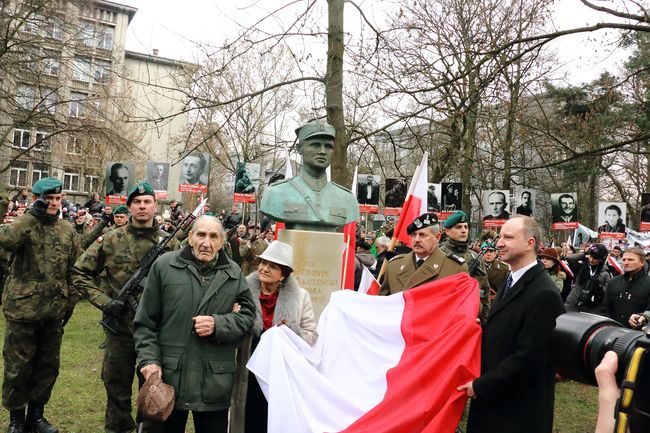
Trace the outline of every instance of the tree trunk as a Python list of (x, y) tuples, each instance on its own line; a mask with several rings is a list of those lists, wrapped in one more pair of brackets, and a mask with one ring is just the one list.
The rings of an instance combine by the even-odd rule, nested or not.
[(344, 45), (343, 37), (344, 23), (343, 13), (344, 9), (344, 0), (328, 0), (328, 42), (327, 71), (325, 79), (325, 85), (326, 105), (328, 120), (336, 129), (335, 147), (331, 165), (332, 180), (342, 185), (348, 185), (347, 154), (347, 148), (348, 138), (344, 120), (343, 105), (343, 67)]

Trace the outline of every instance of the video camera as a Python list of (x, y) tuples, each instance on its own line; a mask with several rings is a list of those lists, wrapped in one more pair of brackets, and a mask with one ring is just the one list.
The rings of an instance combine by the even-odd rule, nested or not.
[(579, 382), (597, 386), (594, 371), (608, 350), (614, 351), (618, 357), (617, 382), (622, 389), (616, 409), (616, 432), (625, 432), (628, 425), (631, 433), (650, 433), (650, 329), (646, 332), (624, 328), (621, 324), (613, 320), (593, 314), (571, 312), (557, 317), (556, 327), (551, 338), (551, 346), (554, 350), (554, 364), (559, 374)]

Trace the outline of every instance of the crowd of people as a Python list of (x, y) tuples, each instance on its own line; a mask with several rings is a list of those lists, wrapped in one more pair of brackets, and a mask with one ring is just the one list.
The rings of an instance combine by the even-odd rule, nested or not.
[[(121, 318), (116, 332), (107, 332), (101, 376), (106, 390), (105, 433), (134, 432), (137, 422), (143, 421), (143, 431), (183, 432), (191, 410), (197, 432), (227, 431), (236, 352), (246, 334), (251, 331), (253, 349), (264, 331), (283, 324), (310, 345), (318, 339), (309, 293), (292, 276), (295, 260), (291, 245), (275, 240), (274, 223), (266, 219), (259, 224), (245, 220), (236, 205), (215, 214), (209, 207), (192, 225), (179, 227), (189, 213), (173, 200), (162, 217), (153, 187), (143, 181), (129, 192), (125, 205), (109, 207), (94, 193), (84, 205), (67, 203), (60, 180), (45, 178), (8, 200), (0, 233), (0, 260), (3, 283), (2, 308), (6, 319), (2, 403), (10, 413), (9, 433), (54, 433), (59, 432), (43, 415), (58, 373), (63, 328), (73, 314), (75, 304), (84, 298), (103, 313)], [(355, 289), (359, 287), (364, 266), (380, 281), (380, 295), (394, 294), (440, 278), (464, 272), (476, 279), (481, 307), (477, 319), (483, 327), (482, 376), (458, 387), (472, 399), (468, 432), (551, 431), (555, 377), (546, 342), (558, 315), (566, 311), (581, 311), (604, 315), (632, 329), (642, 329), (650, 318), (650, 279), (645, 251), (637, 247), (611, 249), (595, 242), (578, 251), (543, 243), (541, 230), (532, 218), (524, 216), (509, 219), (498, 233), (486, 229), (477, 240), (470, 240), (468, 216), (460, 210), (441, 222), (433, 212), (419, 216), (407, 228), (412, 247), (397, 242), (391, 250), (392, 227), (357, 235), (355, 261)], [(153, 375), (159, 375), (176, 390), (174, 409), (163, 424), (132, 418), (132, 385), (137, 377), (140, 384)], [(136, 302), (121, 298), (121, 289), (138, 268), (143, 258), (164, 239), (164, 255), (156, 261)], [(251, 375), (248, 385), (246, 432), (266, 432), (267, 405), (257, 380)]]

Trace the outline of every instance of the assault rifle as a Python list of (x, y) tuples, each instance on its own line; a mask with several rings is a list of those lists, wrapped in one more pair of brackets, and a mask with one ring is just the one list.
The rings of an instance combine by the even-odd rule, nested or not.
[(483, 258), (487, 251), (491, 248), (495, 248), (498, 239), (498, 235), (494, 240), (490, 242), (483, 248), (481, 250), (476, 257), (473, 258), (468, 265), (468, 272), (471, 277), (486, 276), (484, 271), (480, 270), (480, 266)]
[[(173, 239), (177, 232), (182, 229), (189, 229), (190, 225), (197, 217), (208, 201), (206, 197), (192, 213), (186, 216), (170, 235), (163, 238), (156, 245), (151, 248), (140, 262), (137, 269), (120, 290), (116, 298), (128, 305), (135, 311), (138, 305), (137, 295), (141, 293), (143, 289), (142, 283), (144, 278), (148, 275), (150, 269), (155, 261), (163, 252), (168, 242)], [(100, 323), (104, 327), (106, 331), (114, 335), (118, 335), (119, 321), (121, 317), (105, 312)]]

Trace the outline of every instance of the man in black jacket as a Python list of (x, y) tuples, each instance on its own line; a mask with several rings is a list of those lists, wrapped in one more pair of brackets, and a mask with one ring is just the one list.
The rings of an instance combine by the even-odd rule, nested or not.
[(605, 289), (611, 277), (606, 265), (606, 261), (608, 254), (607, 248), (601, 244), (593, 244), (583, 253), (572, 255), (566, 257), (568, 263), (574, 275), (576, 275), (573, 288), (566, 299), (565, 305), (566, 311), (573, 311), (586, 312), (594, 314), (602, 314), (602, 306), (605, 294)]
[(644, 251), (637, 247), (626, 249), (623, 255), (623, 266), (624, 274), (611, 279), (607, 286), (605, 299), (603, 305), (603, 314), (617, 321), (628, 328), (639, 329), (646, 324), (650, 315), (650, 277), (648, 276)]
[(502, 260), (510, 265), (512, 272), (498, 293), (483, 329), (481, 363), (481, 376), (457, 388), (472, 398), (467, 427), (467, 433), (552, 433), (555, 375), (551, 359), (552, 349), (549, 344), (549, 338), (555, 326), (556, 318), (565, 311), (558, 291), (542, 264), (537, 261), (537, 252), (542, 233), (538, 224), (530, 217), (518, 216), (509, 220), (502, 226), (500, 238), (497, 245), (501, 253)]

